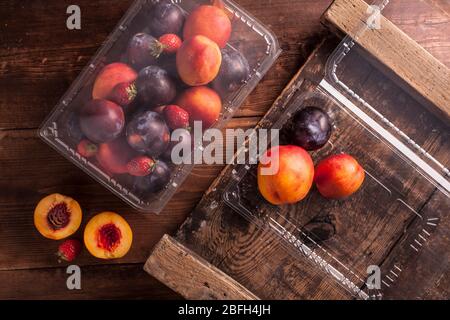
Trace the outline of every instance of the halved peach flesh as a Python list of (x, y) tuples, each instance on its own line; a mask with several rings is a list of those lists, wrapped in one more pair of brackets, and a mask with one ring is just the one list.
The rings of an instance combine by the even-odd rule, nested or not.
[(82, 217), (82, 211), (78, 202), (72, 198), (59, 194), (51, 194), (40, 201), (36, 207), (34, 213), (34, 223), (38, 231), (46, 238), (57, 240), (65, 238), (71, 235), (77, 231), (81, 223)]
[(131, 248), (133, 235), (130, 227), (126, 220), (116, 213), (112, 212), (103, 212), (93, 217), (86, 226), (84, 233), (84, 243), (89, 252), (94, 256), (101, 259), (116, 259), (125, 256)]

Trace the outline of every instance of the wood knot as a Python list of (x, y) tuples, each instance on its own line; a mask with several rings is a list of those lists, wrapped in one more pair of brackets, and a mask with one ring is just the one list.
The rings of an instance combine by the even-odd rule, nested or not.
[(316, 217), (303, 226), (302, 231), (300, 235), (300, 239), (307, 245), (316, 245), (328, 240), (333, 237), (336, 233), (335, 220), (334, 216), (330, 215)]

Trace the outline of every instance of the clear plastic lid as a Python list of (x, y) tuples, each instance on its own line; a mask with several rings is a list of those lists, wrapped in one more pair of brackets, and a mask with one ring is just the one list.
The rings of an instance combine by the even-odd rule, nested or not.
[[(440, 109), (425, 99), (407, 82), (386, 66), (381, 59), (368, 49), (366, 40), (377, 34), (368, 20), (359, 19), (350, 33), (354, 36), (345, 38), (329, 59), (325, 78), (310, 92), (297, 91), (278, 107), (286, 109), (282, 117), (267, 126), (282, 130), (288, 127), (293, 116), (300, 110), (309, 106), (319, 107), (326, 111), (332, 120), (334, 129), (330, 140), (321, 150), (310, 152), (315, 164), (331, 154), (347, 153), (357, 159), (365, 171), (365, 180), (360, 190), (347, 199), (339, 200), (324, 199), (315, 187), (303, 201), (292, 205), (274, 206), (253, 190), (257, 187), (256, 165), (235, 165), (235, 178), (228, 186), (224, 198), (227, 204), (260, 227), (278, 236), (292, 255), (308, 262), (323, 271), (323, 276), (332, 278), (355, 297), (365, 299), (448, 298), (449, 240), (450, 182), (449, 178), (450, 152), (450, 140), (449, 119), (442, 115)], [(384, 10), (389, 6), (388, 0), (373, 4)], [(395, 58), (395, 47), (387, 43), (389, 53)]]

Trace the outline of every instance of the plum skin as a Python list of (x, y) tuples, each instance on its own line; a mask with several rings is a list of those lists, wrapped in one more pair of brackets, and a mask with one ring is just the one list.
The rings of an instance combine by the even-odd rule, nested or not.
[(184, 23), (185, 19), (183, 14), (181, 10), (175, 5), (170, 3), (160, 2), (154, 6), (152, 10), (149, 27), (152, 35), (158, 37), (168, 33), (179, 34)]
[(79, 116), (80, 126), (81, 130), (87, 138), (96, 143), (104, 143), (109, 142), (117, 138), (122, 132), (125, 125), (125, 116), (123, 110), (119, 105), (107, 100), (96, 99), (88, 102), (81, 110)]
[(147, 193), (156, 193), (164, 189), (165, 186), (170, 182), (171, 174), (170, 169), (166, 163), (160, 160), (158, 160), (155, 165), (154, 170), (150, 175), (143, 177), (137, 177), (134, 182), (133, 186), (134, 190), (141, 194)]
[(126, 130), (127, 140), (130, 146), (138, 152), (157, 158), (167, 150), (170, 140), (170, 131), (163, 118), (160, 114), (152, 111), (148, 111), (135, 115), (134, 117), (129, 123)]
[(129, 63), (135, 68), (139, 70), (147, 66), (156, 64), (160, 53), (158, 50), (160, 45), (156, 38), (152, 36), (145, 33), (138, 33), (133, 36), (128, 45), (127, 51), (127, 55)]
[(77, 144), (85, 137), (83, 132), (81, 130), (79, 118), (78, 113), (77, 115), (74, 111), (69, 115), (68, 119), (66, 123), (67, 130), (67, 134), (69, 138), (73, 143)]
[(163, 105), (170, 104), (176, 95), (176, 85), (169, 75), (167, 71), (157, 66), (148, 66), (140, 71), (136, 83), (138, 94), (138, 99), (144, 104), (151, 107), (157, 107)]
[(227, 48), (221, 50), (222, 52), (222, 62), (218, 76), (214, 80), (212, 84), (214, 90), (220, 94), (222, 98), (240, 88), (240, 86), (249, 78), (250, 68), (247, 60), (240, 52)]
[(309, 151), (313, 151), (322, 148), (328, 141), (332, 132), (332, 126), (331, 121), (327, 113), (320, 108), (311, 106), (303, 109), (294, 115), (292, 129), (292, 143), (301, 147)]

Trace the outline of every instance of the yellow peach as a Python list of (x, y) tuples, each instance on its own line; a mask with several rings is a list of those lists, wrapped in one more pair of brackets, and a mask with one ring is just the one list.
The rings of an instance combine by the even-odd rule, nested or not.
[(116, 213), (112, 212), (103, 212), (93, 217), (86, 226), (84, 233), (84, 243), (89, 252), (95, 257), (102, 259), (116, 259), (125, 256), (131, 248), (133, 236), (131, 228), (125, 219)]
[(44, 237), (55, 240), (63, 239), (71, 235), (77, 231), (81, 223), (82, 217), (82, 211), (78, 202), (71, 198), (60, 194), (51, 194), (40, 201), (36, 207), (34, 213), (34, 223), (37, 229)]
[(186, 40), (177, 52), (176, 61), (177, 68), (180, 78), (187, 84), (191, 86), (200, 86), (208, 84), (215, 79), (219, 72), (222, 61), (222, 54), (217, 44), (211, 40), (204, 36), (198, 35)]

